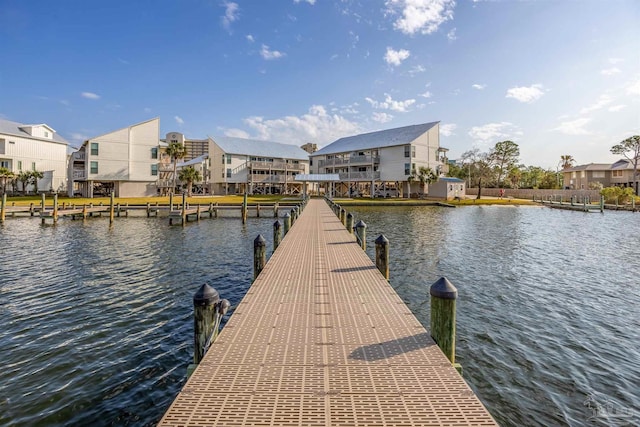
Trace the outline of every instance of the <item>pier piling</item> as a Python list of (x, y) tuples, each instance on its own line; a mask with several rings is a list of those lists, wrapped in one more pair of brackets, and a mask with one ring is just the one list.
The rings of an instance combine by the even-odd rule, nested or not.
[(263, 269), (266, 263), (266, 241), (262, 235), (258, 235), (254, 241), (254, 281)]
[(389, 280), (389, 240), (385, 236), (381, 234), (375, 241), (376, 253), (376, 266), (378, 269), (387, 280)]
[(279, 245), (281, 241), (281, 224), (278, 219), (273, 223), (274, 251), (276, 250)]
[(0, 222), (4, 222), (5, 221), (6, 209), (6, 193), (3, 193), (2, 195), (2, 199), (0, 209)]
[(457, 289), (446, 277), (442, 277), (430, 287), (431, 302), (430, 321), (431, 336), (450, 362), (460, 373), (461, 369), (455, 362), (456, 315), (456, 309)]
[(361, 247), (364, 250), (366, 250), (366, 223), (365, 223), (361, 220), (356, 224), (355, 228), (355, 232)]

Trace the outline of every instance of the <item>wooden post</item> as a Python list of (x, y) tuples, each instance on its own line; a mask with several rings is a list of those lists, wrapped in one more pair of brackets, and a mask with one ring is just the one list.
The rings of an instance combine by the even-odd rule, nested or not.
[(277, 201), (274, 205), (274, 218), (277, 218), (278, 216), (278, 203)]
[(259, 202), (256, 206), (256, 217), (259, 218), (260, 216), (260, 206)]
[(343, 226), (346, 226), (346, 210), (343, 208), (341, 208), (340, 211), (340, 221), (342, 222)]
[(169, 211), (171, 212), (173, 209), (173, 193), (169, 193)]
[(347, 214), (346, 225), (347, 231), (351, 234), (353, 234), (354, 230), (353, 231), (354, 221), (354, 217), (351, 212)]
[(293, 225), (295, 223), (296, 219), (295, 209), (292, 208), (290, 212), (290, 217), (291, 225)]
[(273, 225), (274, 248), (274, 253), (281, 241), (281, 226), (280, 221), (276, 220)]
[(243, 200), (242, 209), (241, 216), (242, 214), (242, 223), (245, 224), (247, 219), (247, 212), (248, 208), (247, 203), (247, 193), (245, 192)]
[(34, 211), (35, 211), (33, 202), (31, 203), (30, 204), (30, 216), (34, 217)]
[(284, 237), (288, 233), (291, 227), (291, 217), (289, 213), (286, 213), (283, 218), (284, 222)]
[(375, 241), (376, 253), (376, 265), (378, 269), (387, 280), (389, 280), (389, 240), (385, 236), (381, 234)]
[(358, 236), (359, 242), (363, 250), (366, 250), (366, 224), (361, 220), (356, 224), (355, 229), (356, 235)]
[(45, 195), (43, 192), (41, 195), (41, 211), (40, 209), (41, 215), (45, 210)]
[(208, 212), (209, 210), (209, 218), (212, 218), (213, 216), (213, 202), (210, 202)]
[(193, 297), (194, 311), (194, 364), (199, 364), (207, 350), (209, 344), (215, 339), (217, 319), (218, 310), (219, 294), (214, 288), (207, 284), (203, 284)]
[(146, 207), (146, 213), (148, 219), (150, 216), (150, 202), (147, 202)]
[(182, 193), (182, 202), (181, 213), (182, 225), (184, 226), (186, 222), (187, 218), (186, 211), (186, 193)]
[(6, 210), (6, 193), (3, 193), (2, 195), (2, 199), (0, 209), (0, 222), (2, 222), (2, 224), (5, 220)]
[(254, 281), (263, 269), (266, 263), (266, 241), (262, 235), (258, 235), (254, 241)]
[(200, 204), (198, 204), (197, 207), (197, 220), (199, 223), (200, 219)]
[(600, 198), (600, 212), (603, 213), (604, 211), (604, 196), (601, 195)]
[(55, 194), (54, 195), (53, 216), (53, 223), (56, 224), (58, 219), (58, 197), (57, 193)]
[[(111, 191), (110, 200), (109, 220), (109, 221), (111, 225), (114, 221), (114, 209), (115, 193)], [(120, 212), (119, 205), (118, 206), (118, 217), (120, 216)]]
[(85, 204), (83, 204), (83, 208), (82, 212), (83, 220), (86, 220), (87, 214), (87, 205)]
[(442, 277), (430, 287), (431, 302), (430, 323), (431, 336), (450, 362), (455, 365), (455, 349), (456, 327), (456, 309), (457, 289), (444, 277)]

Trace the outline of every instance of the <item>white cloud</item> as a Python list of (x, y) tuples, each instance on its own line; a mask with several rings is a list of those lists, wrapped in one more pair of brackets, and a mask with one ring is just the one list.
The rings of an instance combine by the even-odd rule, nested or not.
[(592, 120), (588, 118), (580, 118), (572, 121), (563, 122), (556, 128), (552, 129), (568, 135), (586, 135), (591, 133), (583, 128), (587, 124)]
[(627, 94), (634, 95), (640, 95), (640, 79), (635, 82), (629, 85), (626, 90)]
[(316, 1), (317, 0), (294, 0), (294, 3), (298, 3), (305, 2), (311, 5), (314, 5)]
[(401, 49), (397, 51), (392, 49), (391, 47), (387, 47), (387, 50), (384, 59), (389, 65), (398, 66), (405, 60), (410, 56), (410, 51), (405, 49)]
[(373, 120), (380, 123), (386, 123), (392, 120), (393, 119), (393, 115), (387, 113), (381, 112), (373, 112), (372, 116), (372, 120)]
[(456, 32), (456, 28), (454, 28), (447, 33), (447, 37), (449, 41), (454, 41), (457, 39)]
[(606, 95), (602, 95), (595, 103), (587, 107), (583, 108), (580, 110), (580, 114), (587, 114), (593, 111), (599, 110), (603, 108), (612, 102), (612, 100), (610, 96)]
[(475, 141), (481, 143), (488, 143), (502, 139), (508, 139), (514, 135), (521, 135), (521, 134), (512, 123), (506, 122), (501, 122), (499, 123), (491, 123), (480, 126), (472, 127), (468, 134)]
[(282, 52), (275, 50), (271, 50), (270, 51), (269, 46), (263, 44), (261, 48), (260, 55), (266, 60), (272, 60), (281, 58), (285, 56), (286, 56), (286, 54)]
[(249, 139), (250, 137), (249, 133), (245, 131), (238, 129), (228, 129), (224, 130), (224, 135), (230, 137), (240, 138)]
[(430, 98), (434, 95), (429, 91), (428, 90), (423, 93), (419, 95), (422, 97), (427, 98)]
[[(298, 145), (311, 141), (321, 144), (332, 142), (342, 137), (359, 133), (361, 130), (358, 124), (336, 114), (328, 114), (324, 106), (314, 105), (309, 108), (308, 113), (301, 116), (288, 116), (276, 119), (267, 119), (255, 116), (244, 119), (245, 123), (258, 134), (254, 138), (262, 140), (269, 140)], [(236, 129), (228, 129), (226, 134), (244, 131)]]
[(614, 65), (618, 63), (624, 62), (625, 61), (621, 58), (609, 58), (608, 61), (609, 63)]
[(184, 120), (180, 117), (176, 115), (175, 117), (174, 115), (174, 120), (176, 121), (179, 126), (180, 124), (180, 126), (184, 124)]
[(454, 124), (443, 124), (441, 125), (440, 126), (440, 133), (444, 136), (449, 136), (454, 135), (454, 132), (458, 125)]
[(395, 29), (410, 35), (417, 33), (426, 34), (430, 34), (438, 30), (439, 26), (446, 21), (453, 19), (453, 12), (455, 5), (455, 0), (387, 0), (386, 5), (388, 9), (387, 12), (392, 15), (401, 14), (395, 21), (393, 25)]
[(506, 96), (508, 98), (513, 98), (521, 102), (526, 103), (530, 103), (536, 101), (544, 95), (543, 88), (542, 84), (535, 84), (528, 87), (516, 87), (508, 89)]
[(74, 142), (83, 142), (89, 139), (90, 138), (86, 135), (82, 133), (76, 132), (74, 132), (70, 134), (70, 139)]
[(627, 107), (626, 106), (626, 105), (620, 104), (622, 105), (617, 105), (609, 107), (608, 110), (610, 112), (617, 112), (622, 110)]
[(408, 71), (409, 75), (413, 76), (420, 73), (426, 72), (426, 68), (425, 67), (421, 65), (418, 65), (413, 67)]
[(81, 96), (87, 99), (97, 100), (100, 99), (100, 96), (94, 93), (90, 92), (83, 92), (82, 91)]
[(474, 84), (473, 83), (472, 88), (479, 90), (482, 90), (486, 88), (487, 85), (485, 84)]
[(253, 35), (249, 34), (247, 35), (246, 36), (246, 40), (252, 43), (255, 42), (255, 39)]
[(239, 7), (237, 3), (224, 1), (223, 5), (225, 8), (225, 14), (222, 18), (222, 24), (225, 29), (229, 30), (232, 23), (239, 19)]
[(70, 106), (70, 102), (67, 100), (63, 99), (59, 101), (61, 104), (66, 106)]
[(392, 99), (390, 95), (385, 93), (385, 101), (377, 101), (368, 97), (364, 99), (374, 108), (377, 109), (390, 110), (398, 112), (407, 112), (409, 107), (414, 104), (415, 104), (416, 100), (414, 99), (408, 99), (404, 101), (397, 101)]
[(621, 70), (620, 69), (616, 67), (614, 67), (610, 68), (601, 70), (601, 74), (607, 76), (609, 76), (617, 74), (621, 72)]

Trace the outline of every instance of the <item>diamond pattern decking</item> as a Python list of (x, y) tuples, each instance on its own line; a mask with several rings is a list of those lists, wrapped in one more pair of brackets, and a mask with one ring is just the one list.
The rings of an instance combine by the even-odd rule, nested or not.
[(161, 420), (160, 426), (422, 426), (495, 426), (495, 422), (423, 328), (323, 200), (311, 200), (240, 303), (216, 341)]

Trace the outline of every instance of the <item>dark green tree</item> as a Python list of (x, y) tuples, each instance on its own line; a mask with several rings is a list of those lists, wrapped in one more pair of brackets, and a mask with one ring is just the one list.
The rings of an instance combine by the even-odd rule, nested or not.
[(632, 163), (633, 167), (633, 187), (636, 195), (639, 195), (638, 180), (638, 166), (640, 162), (640, 135), (634, 135), (613, 146), (610, 151), (614, 154), (618, 155), (622, 155)]

